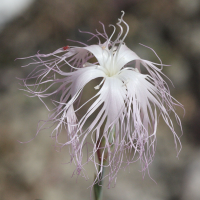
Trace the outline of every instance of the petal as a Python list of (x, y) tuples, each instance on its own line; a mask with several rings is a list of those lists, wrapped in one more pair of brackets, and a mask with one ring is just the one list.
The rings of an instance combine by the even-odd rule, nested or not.
[(125, 45), (121, 45), (115, 54), (115, 65), (117, 69), (118, 70), (119, 70), (125, 65), (131, 61), (135, 60), (139, 60), (141, 59), (136, 53), (131, 50)]
[(105, 73), (99, 68), (96, 66), (91, 66), (93, 67), (89, 67), (81, 68), (71, 73), (71, 77), (69, 77), (71, 81), (71, 86), (70, 94), (73, 96), (89, 82), (94, 79), (98, 78), (99, 77), (105, 77)]
[[(138, 128), (141, 127), (145, 128), (145, 131), (147, 135), (153, 134), (152, 131), (155, 132), (157, 128), (157, 120), (156, 106), (160, 111), (162, 116), (165, 122), (176, 137), (174, 129), (173, 124), (168, 112), (171, 111), (177, 116), (173, 107), (174, 104), (171, 96), (166, 89), (167, 88), (162, 88), (162, 90), (150, 76), (141, 74), (137, 72), (130, 70), (122, 70), (121, 75), (120, 73), (119, 78), (125, 82), (127, 89), (127, 97), (129, 100), (129, 114), (132, 113), (132, 118), (134, 123)], [(149, 127), (151, 130), (148, 134), (148, 129)], [(133, 111), (131, 110), (131, 106), (133, 106)]]
[(68, 61), (71, 63), (73, 61), (72, 65), (76, 67), (76, 68), (83, 67), (83, 64), (89, 59), (88, 52), (87, 50), (81, 47), (73, 47), (75, 48), (70, 48), (68, 53), (68, 57), (74, 56)]
[(82, 47), (85, 49), (91, 52), (96, 58), (101, 66), (105, 66), (104, 65), (108, 60), (110, 53), (108, 49), (106, 48), (101, 47), (100, 45), (90, 45), (92, 46)]
[(104, 128), (104, 132), (108, 130), (108, 129), (113, 123), (117, 122), (123, 111), (125, 106), (124, 101), (126, 95), (126, 91), (121, 80), (120, 80), (116, 77), (106, 77), (103, 85), (100, 90), (96, 95), (98, 97), (95, 101), (90, 107), (87, 112), (84, 116), (80, 121), (83, 125), (89, 117), (101, 106), (101, 111), (100, 109), (99, 113), (90, 125), (88, 129), (90, 130), (94, 129), (95, 125), (100, 131), (100, 128), (105, 121), (106, 119), (106, 124)]
[(142, 111), (147, 120), (147, 124), (150, 124), (149, 115), (149, 111), (151, 116), (152, 120), (155, 118), (151, 109), (150, 102), (159, 107), (163, 107), (162, 106), (159, 99), (159, 93), (157, 89), (154, 85), (148, 81), (148, 75), (144, 75), (134, 71), (130, 70), (123, 70), (119, 76), (120, 79), (123, 80), (126, 86), (127, 90), (127, 97), (131, 102), (132, 100), (132, 105), (136, 107), (134, 109), (133, 107), (133, 112), (136, 118), (139, 120), (140, 116), (140, 111)]
[(110, 124), (119, 119), (120, 115), (123, 111), (125, 106), (124, 101), (124, 100), (126, 97), (126, 90), (124, 86), (123, 88), (123, 84), (121, 80), (116, 77), (108, 77), (105, 82), (104, 86), (102, 88), (102, 97), (104, 100), (104, 107), (107, 114), (107, 126), (109, 127)]

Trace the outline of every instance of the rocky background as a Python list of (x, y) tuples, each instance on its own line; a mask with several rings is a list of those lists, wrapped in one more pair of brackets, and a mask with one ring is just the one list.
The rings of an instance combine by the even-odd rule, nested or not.
[[(183, 148), (177, 160), (173, 136), (161, 120), (157, 134), (157, 150), (154, 161), (150, 168), (150, 175), (156, 182), (150, 179), (148, 173), (143, 180), (139, 163), (133, 164), (125, 171), (120, 171), (115, 188), (108, 189), (104, 187), (104, 199), (117, 200), (200, 200), (200, 194), (200, 79), (200, 0), (194, 0), (63, 0), (33, 0), (28, 3), (24, 1), (25, 6), (23, 10), (10, 17), (8, 21), (3, 21), (3, 14), (12, 14), (12, 10), (0, 10), (0, 68), (0, 200), (76, 200), (81, 199), (90, 200), (90, 189), (86, 189), (93, 183), (94, 171), (92, 165), (85, 166), (89, 177), (87, 181), (81, 177), (71, 177), (74, 169), (73, 164), (69, 165), (65, 164), (69, 161), (68, 150), (64, 149), (60, 152), (55, 151), (54, 142), (50, 137), (50, 131), (43, 131), (29, 143), (19, 143), (18, 141), (28, 141), (35, 136), (38, 121), (47, 117), (47, 110), (37, 98), (29, 98), (25, 96), (23, 91), (18, 90), (20, 86), (16, 77), (25, 78), (31, 70), (30, 68), (21, 68), (20, 66), (27, 64), (28, 60), (14, 60), (18, 58), (34, 55), (39, 49), (41, 53), (48, 53), (69, 43), (65, 40), (68, 38), (85, 42), (89, 39), (88, 35), (79, 33), (78, 29), (95, 32), (95, 29), (102, 30), (99, 21), (104, 22), (108, 32), (112, 30), (107, 25), (116, 23), (121, 14), (121, 9), (126, 12), (124, 19), (130, 26), (130, 31), (125, 43), (141, 57), (152, 61), (159, 62), (154, 54), (148, 49), (138, 44), (141, 43), (151, 47), (156, 51), (164, 63), (172, 66), (165, 67), (164, 71), (173, 82), (175, 87), (170, 85), (172, 95), (185, 106), (185, 113), (178, 107), (177, 112), (182, 120), (184, 133), (181, 139)], [(9, 3), (12, 8), (19, 7), (18, 0)], [(177, 132), (180, 136), (181, 131), (177, 128)]]

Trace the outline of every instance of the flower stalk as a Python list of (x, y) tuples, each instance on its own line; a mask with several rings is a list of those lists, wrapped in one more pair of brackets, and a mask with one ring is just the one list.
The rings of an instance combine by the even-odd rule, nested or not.
[(96, 173), (94, 181), (95, 182), (94, 187), (94, 194), (95, 200), (101, 200), (103, 195), (102, 192), (103, 194), (103, 180), (105, 167), (101, 165), (102, 160), (104, 165), (106, 162), (106, 155), (104, 155), (104, 154), (101, 149), (102, 149), (103, 146), (105, 146), (105, 140), (104, 138), (100, 141), (99, 139), (97, 142), (97, 158), (99, 163), (97, 175)]
[[(103, 183), (105, 167), (107, 163), (108, 155), (109, 155), (108, 148), (105, 148), (106, 144), (106, 141), (104, 136), (101, 141), (99, 139), (97, 142), (97, 156), (99, 164), (98, 168), (98, 172), (95, 176), (94, 183), (95, 181), (94, 188), (94, 192), (95, 200), (101, 200), (103, 195)], [(112, 130), (111, 128), (109, 131), (110, 133), (109, 141), (108, 141), (110, 145), (110, 155), (114, 145), (113, 144), (114, 139), (115, 135), (115, 125)]]
[(103, 195), (103, 180), (104, 172), (105, 168), (103, 167), (101, 170), (101, 165), (99, 165), (99, 169), (98, 171), (99, 173), (95, 176), (95, 180), (98, 179), (99, 181), (94, 184), (94, 194), (95, 200), (101, 200)]

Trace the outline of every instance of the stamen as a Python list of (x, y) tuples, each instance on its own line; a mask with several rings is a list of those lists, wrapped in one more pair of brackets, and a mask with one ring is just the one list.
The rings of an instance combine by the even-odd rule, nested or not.
[(94, 87), (95, 90), (99, 89), (102, 84), (104, 83), (105, 79), (105, 78), (100, 82), (101, 83)]
[(123, 20), (123, 17), (125, 13), (126, 12), (122, 11), (122, 15), (121, 18), (120, 18), (118, 23), (117, 24), (121, 29), (122, 31), (120, 35), (120, 38), (123, 32), (123, 29), (121, 25), (120, 25), (122, 21), (126, 26), (127, 28), (127, 30), (124, 36), (120, 42), (119, 47), (118, 45), (118, 50), (115, 56), (115, 58), (117, 58), (119, 50), (121, 46), (127, 35), (129, 31), (129, 27), (127, 23)]
[[(92, 32), (83, 31), (79, 30), (80, 33), (86, 33), (94, 36), (91, 38), (95, 37), (99, 40), (99, 44), (101, 44), (100, 38), (95, 34), (91, 33)], [(90, 39), (89, 38), (89, 40), (90, 40)]]
[(105, 27), (103, 23), (102, 22), (98, 22), (102, 25), (104, 33), (104, 34), (108, 39), (108, 36), (105, 30)]
[(97, 35), (98, 35), (106, 39), (107, 39), (105, 35), (103, 34), (105, 33), (100, 33), (96, 28)]
[(120, 19), (117, 19), (120, 21), (116, 24), (120, 27), (121, 30), (118, 36), (117, 37), (117, 38), (113, 44), (112, 49), (113, 51), (113, 48), (118, 41), (120, 41), (120, 45), (119, 48), (127, 35), (129, 31), (129, 28), (127, 24), (125, 23), (127, 27), (127, 31), (125, 35), (121, 41), (118, 39), (121, 37), (123, 33), (123, 29), (121, 25), (120, 25), (123, 20), (124, 23), (123, 18), (123, 17), (125, 13), (126, 12), (122, 11), (122, 15)]
[(84, 65), (83, 63), (83, 67), (93, 66), (94, 65), (88, 62), (87, 61)]
[(125, 86), (126, 87), (129, 81), (129, 79), (126, 80), (126, 82), (125, 80), (122, 86), (122, 87)]
[[(126, 26), (127, 28), (127, 30), (123, 38), (120, 42), (120, 47), (126, 37), (129, 31), (129, 26), (128, 25), (123, 19), (125, 12), (124, 11), (120, 11), (122, 12), (122, 15), (120, 19), (117, 19), (120, 21), (116, 24), (122, 29), (123, 31), (123, 29), (120, 24), (123, 22)], [(122, 35), (121, 33), (120, 37)]]
[(115, 44), (119, 41), (121, 41), (119, 39), (123, 33), (123, 30), (122, 25), (121, 27), (119, 21), (117, 24), (120, 28), (121, 30), (117, 37), (118, 38), (114, 41), (113, 46), (115, 46)]
[(123, 19), (123, 18), (125, 14), (125, 12), (123, 11), (121, 11), (122, 13), (121, 19)]
[(110, 24), (109, 27), (112, 26), (114, 28), (113, 32), (108, 40), (108, 43), (110, 43), (111, 39), (113, 36), (116, 30), (116, 27), (114, 25)]
[(139, 73), (141, 72), (137, 69), (139, 68), (133, 68), (134, 71), (138, 73)]
[(123, 38), (120, 43), (122, 43), (126, 37), (129, 31), (129, 27), (127, 23), (122, 19), (122, 22), (126, 25), (127, 29), (127, 30)]

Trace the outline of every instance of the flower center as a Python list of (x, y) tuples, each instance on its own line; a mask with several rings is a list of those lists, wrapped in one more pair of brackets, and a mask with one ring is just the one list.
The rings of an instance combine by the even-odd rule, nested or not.
[(117, 74), (116, 70), (112, 69), (108, 70), (109, 71), (105, 74), (109, 77), (112, 77), (116, 75)]
[(111, 49), (106, 51), (107, 55), (106, 57), (107, 57), (104, 61), (103, 67), (105, 71), (104, 71), (105, 73), (108, 77), (112, 77), (116, 75), (119, 71), (116, 66), (115, 59), (116, 51), (114, 51)]

